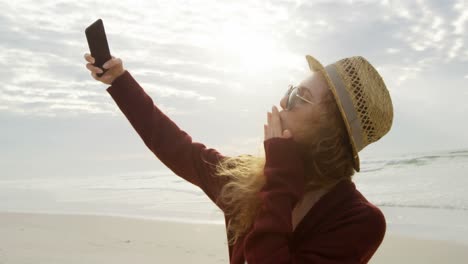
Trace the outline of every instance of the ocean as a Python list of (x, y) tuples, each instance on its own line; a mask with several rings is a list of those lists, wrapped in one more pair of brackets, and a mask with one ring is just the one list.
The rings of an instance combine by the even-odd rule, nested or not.
[(387, 219), (387, 228), (392, 232), (417, 238), (456, 241), (468, 245), (468, 149), (443, 151), (403, 155), (394, 158), (380, 159), (370, 159), (362, 162), (361, 171), (354, 179), (358, 189), (372, 202), (382, 209)]
[[(0, 179), (0, 211), (19, 212), (55, 213), (108, 215), (187, 222), (196, 222), (224, 224), (223, 215), (198, 187), (194, 186), (167, 170), (160, 171), (143, 171), (108, 176), (84, 177), (80, 178)], [(387, 228), (390, 232), (422, 238), (457, 241), (468, 244), (468, 172), (468, 150), (455, 150), (403, 155), (382, 159), (365, 158), (361, 163), (361, 171), (354, 176), (354, 182), (367, 199), (382, 208), (387, 220)]]

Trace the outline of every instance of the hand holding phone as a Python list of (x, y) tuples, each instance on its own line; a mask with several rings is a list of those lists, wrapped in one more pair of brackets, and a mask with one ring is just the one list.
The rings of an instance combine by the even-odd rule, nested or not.
[(107, 69), (106, 73), (100, 77), (96, 76), (104, 71), (99, 68), (94, 66), (93, 65), (95, 60), (90, 54), (86, 53), (84, 57), (87, 62), (86, 67), (91, 73), (92, 77), (96, 80), (102, 82), (106, 84), (112, 84), (115, 79), (121, 75), (126, 71), (123, 67), (122, 59), (118, 58), (112, 57), (112, 59), (106, 62), (103, 66), (104, 69)]
[(114, 80), (125, 72), (121, 59), (111, 56), (110, 53), (102, 21), (103, 20), (99, 19), (91, 25), (85, 30), (87, 39), (91, 54), (86, 53), (84, 57), (87, 62), (86, 68), (91, 71), (93, 78), (106, 84), (111, 84)]
[(103, 64), (112, 58), (110, 52), (106, 36), (102, 19), (99, 19), (85, 29), (85, 32), (89, 48), (91, 52), (91, 56), (94, 57), (94, 66), (100, 68), (104, 73), (97, 73), (97, 76), (100, 77), (107, 71), (103, 68)]

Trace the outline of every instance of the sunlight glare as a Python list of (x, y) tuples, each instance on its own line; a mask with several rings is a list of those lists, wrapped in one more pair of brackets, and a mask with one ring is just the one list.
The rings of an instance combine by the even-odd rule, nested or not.
[(231, 23), (223, 27), (223, 31), (218, 35), (214, 41), (215, 44), (221, 53), (233, 62), (237, 62), (242, 69), (248, 72), (258, 73), (271, 72), (276, 66), (282, 62), (282, 58), (284, 58), (284, 49), (281, 49), (277, 40), (272, 37), (267, 35), (263, 32), (257, 31)]

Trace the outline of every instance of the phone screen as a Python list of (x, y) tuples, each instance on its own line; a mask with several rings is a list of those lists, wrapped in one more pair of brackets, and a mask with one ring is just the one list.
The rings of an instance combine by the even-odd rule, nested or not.
[[(111, 59), (111, 56), (106, 36), (102, 19), (99, 19), (86, 28), (85, 32), (88, 44), (91, 54), (95, 59), (94, 66), (101, 68), (104, 72), (107, 71), (101, 67), (107, 61)], [(99, 78), (103, 74), (97, 74)]]

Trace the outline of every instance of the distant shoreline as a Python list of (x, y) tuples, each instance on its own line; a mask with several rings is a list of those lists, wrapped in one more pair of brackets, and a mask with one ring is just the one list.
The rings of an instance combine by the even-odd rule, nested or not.
[(62, 216), (74, 216), (81, 217), (79, 216), (98, 217), (103, 217), (118, 218), (139, 220), (146, 221), (154, 221), (171, 223), (190, 224), (215, 225), (225, 225), (224, 219), (215, 220), (197, 219), (192, 218), (189, 213), (185, 218), (178, 217), (164, 216), (154, 216), (148, 215), (128, 214), (108, 213), (98, 212), (74, 212), (52, 211), (44, 211), (36, 210), (38, 211), (18, 210), (10, 210), (8, 211), (0, 210), (0, 214), (10, 214), (39, 215)]

